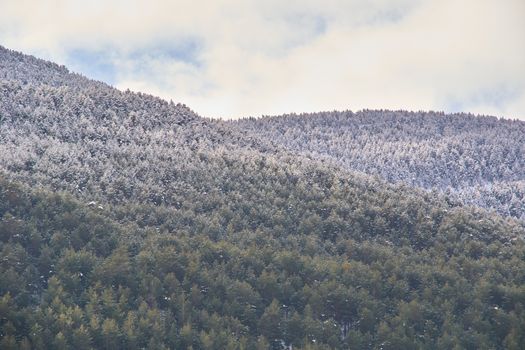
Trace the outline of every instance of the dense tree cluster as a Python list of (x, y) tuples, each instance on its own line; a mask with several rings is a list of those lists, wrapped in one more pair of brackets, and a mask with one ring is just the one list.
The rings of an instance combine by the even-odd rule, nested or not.
[(249, 118), (229, 123), (247, 132), (255, 133), (289, 150), (317, 158), (328, 159), (348, 169), (379, 176), (391, 182), (403, 182), (426, 189), (432, 189), (453, 194), (464, 203), (497, 210), (501, 214), (525, 219), (525, 122), (519, 121), (460, 114), (375, 110), (366, 110), (355, 113), (350, 111), (284, 115), (279, 117)]
[[(0, 169), (14, 177), (27, 183), (46, 185), (56, 189), (64, 189), (92, 200), (103, 198), (114, 202), (132, 199), (158, 203), (167, 198), (173, 198), (181, 187), (192, 189), (199, 185), (185, 175), (194, 171), (194, 161), (205, 162), (206, 153), (234, 151), (275, 152), (254, 137), (248, 137), (199, 117), (183, 105), (170, 103), (146, 94), (119, 91), (101, 83), (89, 82), (43, 61), (28, 59), (33, 70), (17, 69), (10, 65), (0, 66), (0, 74), (12, 79), (0, 80), (0, 138)], [(45, 83), (51, 73), (27, 74), (36, 70), (48, 71), (49, 67), (56, 68), (61, 82), (71, 77), (69, 85), (52, 86)], [(4, 62), (3, 57), (11, 57), (10, 51), (0, 49), (0, 61)], [(205, 157), (194, 160), (197, 153)], [(81, 83), (73, 84), (78, 78)]]
[[(519, 348), (525, 339), (525, 270), (523, 228), (516, 223), (460, 207), (435, 206), (422, 199), (414, 203), (401, 192), (369, 192), (341, 182), (327, 194), (314, 183), (316, 190), (300, 192), (305, 183), (300, 179), (294, 187), (288, 186), (288, 174), (266, 172), (267, 186), (249, 188), (255, 165), (235, 181), (250, 192), (243, 195), (233, 189), (227, 197), (215, 196), (208, 202), (188, 200), (178, 211), (170, 207), (135, 205), (100, 208), (80, 203), (67, 196), (38, 192), (2, 180), (0, 187), (0, 248), (2, 259), (0, 266), (0, 327), (2, 348), (114, 348), (277, 349), (287, 346), (316, 349), (340, 348), (435, 349)], [(382, 194), (396, 202), (380, 206)]]
[[(326, 153), (326, 161), (309, 159), (322, 153), (312, 149), (298, 150), (278, 137), (273, 125), (282, 119), (270, 119), (267, 128), (251, 120), (233, 124), (200, 118), (184, 106), (139, 93), (124, 92), (70, 73), (63, 67), (0, 48), (0, 349), (119, 349), (346, 349), (519, 349), (525, 342), (525, 229), (521, 221), (460, 203), (464, 188), (480, 187), (472, 193), (486, 208), (494, 205), (482, 191), (498, 194), (495, 203), (518, 203), (516, 192), (523, 189), (519, 175), (504, 174), (489, 166), (480, 174), (493, 174), (493, 180), (438, 185), (439, 193), (410, 186), (434, 187), (411, 182), (395, 184), (348, 170)], [(305, 146), (316, 138), (331, 143), (320, 125), (303, 134)], [(406, 153), (417, 150), (425, 136), (421, 125), (411, 144)], [(510, 205), (507, 215), (519, 217), (520, 206)], [(519, 170), (521, 155), (515, 155), (511, 171)], [(407, 137), (413, 131), (399, 131), (398, 138)], [(497, 192), (486, 186), (500, 181)], [(409, 115), (410, 121), (431, 117)], [(364, 116), (356, 129), (367, 127)], [(368, 171), (394, 182), (386, 174)], [(409, 121), (399, 124), (399, 128), (410, 128)], [(480, 121), (466, 116), (465, 123)]]

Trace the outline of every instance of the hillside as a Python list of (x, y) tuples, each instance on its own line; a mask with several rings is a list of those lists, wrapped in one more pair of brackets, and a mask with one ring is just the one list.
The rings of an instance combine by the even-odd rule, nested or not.
[(377, 175), (390, 182), (401, 182), (424, 189), (449, 193), (464, 203), (497, 210), (500, 214), (525, 219), (525, 122), (464, 114), (451, 114), (424, 112), (367, 110), (354, 113), (350, 111), (292, 115), (256, 119), (250, 118), (230, 122), (243, 130), (247, 130), (289, 150), (315, 158), (327, 159), (348, 169), (371, 175)]
[[(124, 92), (69, 72), (64, 68), (53, 64), (4, 49), (0, 49), (0, 77), (6, 77), (0, 81), (1, 100), (0, 109), (0, 120), (2, 124), (0, 150), (0, 168), (15, 178), (28, 183), (48, 186), (54, 189), (64, 189), (82, 195), (88, 200), (103, 199), (114, 202), (131, 199), (159, 203), (166, 197), (171, 198), (175, 191), (184, 190), (170, 187), (180, 185), (180, 177), (191, 176), (193, 159), (197, 153), (205, 157), (209, 154), (228, 152), (232, 149), (249, 151), (268, 152), (272, 150), (258, 140), (221, 126), (198, 116), (184, 105), (169, 103), (158, 98), (140, 93)], [(194, 190), (195, 184), (185, 182), (184, 186)]]
[[(374, 348), (382, 344), (387, 348), (448, 348), (457, 345), (467, 348), (512, 346), (523, 342), (524, 315), (521, 307), (525, 266), (524, 256), (523, 229), (514, 223), (459, 208), (429, 207), (425, 202), (399, 199), (403, 193), (385, 192), (391, 202), (382, 206), (377, 194), (352, 190), (353, 186), (343, 186), (328, 196), (321, 191), (297, 193), (282, 175), (265, 176), (270, 186), (258, 186), (242, 196), (237, 192), (181, 209), (135, 205), (125, 208), (99, 207), (79, 203), (68, 196), (30, 190), (3, 180), (1, 186), (1, 282), (2, 348), (31, 345), (40, 348), (177, 348), (280, 348), (282, 344), (318, 348)], [(271, 205), (254, 197), (261, 187)], [(289, 200), (274, 196), (282, 191), (291, 191)], [(251, 184), (239, 177), (239, 187), (250, 189)], [(115, 222), (113, 209), (118, 217), (126, 216), (130, 221)]]
[(265, 135), (265, 127), (240, 126), (201, 118), (184, 106), (139, 93), (123, 92), (68, 72), (66, 68), (0, 48), (0, 231), (0, 348), (109, 348), (278, 349), (286, 347), (310, 349), (350, 348), (383, 349), (517, 348), (525, 342), (525, 257), (524, 228), (522, 222), (474, 207), (463, 206), (453, 198), (354, 172), (336, 162), (317, 160)]

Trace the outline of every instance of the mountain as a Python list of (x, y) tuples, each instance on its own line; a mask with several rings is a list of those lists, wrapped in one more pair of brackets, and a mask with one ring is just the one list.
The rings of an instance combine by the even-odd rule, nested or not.
[(1, 48), (0, 59), (0, 348), (24, 348), (279, 349), (382, 348), (386, 349), (517, 348), (525, 342), (525, 256), (524, 227), (522, 221), (463, 204), (449, 194), (433, 192), (357, 172), (327, 158), (322, 160), (266, 135), (265, 128), (201, 118), (186, 107), (140, 93), (124, 92), (72, 73), (57, 65)]
[(230, 122), (243, 130), (248, 130), (288, 150), (315, 158), (326, 159), (347, 169), (378, 176), (392, 183), (401, 182), (427, 190), (433, 190), (453, 196), (462, 203), (495, 210), (502, 215), (511, 216), (525, 220), (525, 121), (509, 120), (461, 113), (457, 114), (448, 114), (432, 112), (419, 112), (375, 110), (365, 110), (355, 113), (350, 111), (309, 114), (294, 114), (275, 117), (249, 118)]
[[(201, 154), (205, 157), (228, 152), (232, 149), (271, 151), (256, 140), (199, 117), (184, 105), (169, 103), (158, 98), (140, 93), (122, 92), (102, 83), (91, 81), (48, 62), (2, 49), (0, 53), (0, 59), (3, 63), (0, 69), (2, 101), (0, 108), (2, 142), (0, 146), (0, 168), (24, 182), (49, 186), (54, 189), (76, 191), (91, 200), (103, 198), (113, 202), (131, 199), (152, 202), (162, 201), (161, 196), (173, 198), (175, 191), (186, 191), (170, 187), (181, 182), (172, 180), (191, 175), (192, 169), (188, 165), (194, 163), (195, 154)], [(195, 185), (190, 178), (190, 183), (184, 183), (193, 190)]]

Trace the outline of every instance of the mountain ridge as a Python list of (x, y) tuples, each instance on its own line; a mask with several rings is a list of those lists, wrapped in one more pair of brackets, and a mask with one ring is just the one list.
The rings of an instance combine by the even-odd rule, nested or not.
[(496, 210), (501, 214), (525, 219), (525, 207), (521, 204), (525, 194), (525, 142), (525, 121), (499, 119), (468, 114), (453, 114), (381, 110), (377, 111), (367, 110), (355, 113), (349, 111), (312, 114), (287, 115), (257, 119), (248, 118), (230, 122), (234, 126), (251, 131), (293, 152), (329, 160), (347, 169), (379, 176), (389, 182), (401, 182), (428, 190), (436, 190), (453, 195), (463, 203)]
[[(230, 122), (201, 118), (184, 106), (139, 93), (124, 92), (75, 76), (69, 86), (51, 78), (55, 86), (43, 84), (41, 78), (65, 71), (40, 61), (38, 68), (52, 72), (32, 72), (31, 59), (17, 61), (17, 54), (7, 59), (0, 49), (0, 332), (0, 348), (153, 349), (377, 349), (519, 348), (525, 341), (525, 226), (518, 220), (464, 204), (445, 192), (427, 191), (402, 183), (390, 183), (379, 177), (347, 169), (330, 159), (294, 151), (285, 143)], [(15, 80), (8, 70), (20, 66)]]

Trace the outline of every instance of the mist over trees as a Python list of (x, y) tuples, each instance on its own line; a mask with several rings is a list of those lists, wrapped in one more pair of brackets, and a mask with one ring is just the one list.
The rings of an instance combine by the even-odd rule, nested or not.
[(378, 111), (342, 112), (226, 122), (201, 118), (187, 107), (144, 94), (122, 91), (69, 72), (66, 68), (0, 47), (0, 348), (11, 349), (348, 349), (519, 349), (525, 342), (525, 252), (523, 214), (523, 123), (464, 115)]

